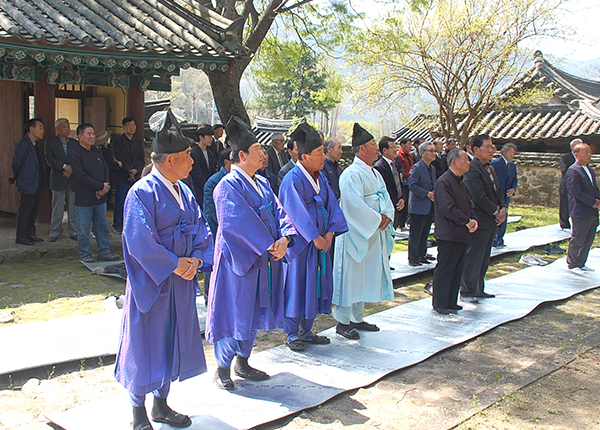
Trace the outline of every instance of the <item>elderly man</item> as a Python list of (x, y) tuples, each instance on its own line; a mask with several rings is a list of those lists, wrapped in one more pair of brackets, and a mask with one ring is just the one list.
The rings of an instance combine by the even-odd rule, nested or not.
[(95, 144), (95, 132), (91, 123), (82, 123), (77, 128), (79, 143), (69, 154), (68, 161), (72, 167), (74, 176), (73, 187), (75, 194), (75, 201), (76, 221), (78, 233), (78, 250), (81, 260), (86, 263), (94, 263), (90, 246), (90, 228), (93, 224), (97, 244), (98, 261), (116, 261), (120, 258), (110, 252), (109, 245), (109, 231), (107, 218), (106, 195), (110, 189), (109, 180), (109, 169), (100, 150)]
[(294, 351), (304, 351), (305, 343), (316, 344), (329, 344), (331, 339), (311, 332), (315, 317), (319, 314), (330, 314), (333, 288), (332, 265), (331, 252), (328, 252), (336, 235), (346, 232), (348, 228), (336, 197), (321, 171), (325, 158), (320, 137), (316, 130), (306, 123), (300, 123), (291, 136), (297, 142), (300, 157), (296, 166), (282, 181), (279, 197), (283, 206), (298, 232), (295, 243), (288, 251), (287, 258), (283, 306), (275, 311), (279, 326), (283, 326), (287, 336), (287, 346)]
[(27, 134), (17, 143), (12, 161), (12, 168), (17, 187), (20, 194), (20, 202), (17, 217), (16, 243), (23, 245), (32, 245), (36, 242), (43, 242), (42, 238), (37, 237), (35, 224), (39, 209), (41, 192), (45, 185), (45, 169), (41, 153), (37, 144), (37, 140), (42, 140), (44, 136), (44, 127), (40, 118), (34, 118), (27, 121)]
[(153, 392), (154, 399), (151, 420), (177, 427), (191, 426), (191, 419), (172, 410), (167, 404), (171, 381), (187, 379), (207, 371), (196, 307), (197, 271), (210, 271), (212, 265), (213, 247), (211, 234), (191, 191), (180, 179), (187, 177), (192, 165), (188, 142), (177, 125), (176, 119), (170, 111), (160, 112), (156, 121), (151, 117), (150, 122), (157, 135), (153, 147), (151, 172), (133, 186), (128, 194), (125, 205), (123, 240), (124, 257), (128, 275), (120, 341), (115, 368), (115, 378), (128, 390), (133, 410), (133, 430), (152, 430), (144, 405), (146, 393)]
[(348, 339), (359, 339), (360, 335), (357, 330), (372, 331), (380, 331), (376, 325), (364, 321), (364, 302), (376, 302), (393, 299), (393, 289), (389, 263), (389, 258), (393, 249), (395, 232), (392, 223), (394, 207), (387, 191), (385, 183), (380, 173), (371, 167), (378, 157), (378, 147), (372, 135), (355, 122), (352, 139), (352, 147), (355, 157), (353, 163), (345, 169), (340, 178), (341, 208), (347, 222), (349, 230), (336, 238), (334, 265), (334, 285), (333, 302), (335, 306), (334, 317), (338, 322), (335, 332)]
[(565, 178), (567, 172), (570, 167), (576, 160), (573, 150), (578, 144), (582, 144), (584, 142), (579, 138), (575, 138), (570, 143), (570, 150), (568, 153), (561, 155), (559, 166), (561, 171), (561, 179), (559, 187), (559, 224), (561, 229), (570, 229), (571, 225), (569, 221), (569, 202)]
[(206, 182), (211, 176), (217, 172), (217, 157), (210, 148), (213, 144), (213, 139), (214, 131), (213, 127), (207, 124), (202, 124), (196, 129), (195, 133), (198, 144), (191, 150), (191, 156), (194, 162), (190, 175), (194, 185), (194, 193), (198, 203), (202, 208), (204, 195), (204, 186)]
[(420, 144), (419, 149), (421, 160), (416, 163), (411, 170), (411, 174), (409, 180), (409, 186), (410, 192), (408, 204), (408, 211), (411, 217), (408, 247), (408, 261), (410, 266), (420, 266), (423, 264), (429, 264), (430, 260), (436, 259), (427, 253), (427, 240), (433, 220), (433, 212), (434, 190), (436, 179), (436, 170), (432, 164), (436, 157), (436, 150), (435, 146), (431, 141)]
[(339, 162), (343, 154), (342, 145), (338, 139), (334, 138), (330, 138), (325, 142), (324, 147), (325, 156), (326, 156), (322, 172), (325, 176), (337, 199), (339, 200), (340, 196), (339, 185), (339, 179), (343, 169), (340, 167)]
[(140, 178), (145, 164), (144, 141), (140, 138), (135, 136), (137, 126), (133, 117), (127, 117), (122, 120), (123, 134), (115, 137), (111, 138), (112, 149), (115, 160), (119, 160), (120, 169), (115, 172), (115, 198), (113, 222), (113, 228), (118, 235), (122, 232), (124, 202), (127, 194), (132, 185)]
[(234, 115), (227, 124), (227, 134), (232, 144), (231, 158), (233, 162), (230, 173), (223, 178), (216, 187), (213, 194), (219, 227), (215, 243), (215, 268), (211, 278), (207, 316), (206, 339), (213, 344), (218, 367), (214, 380), (217, 387), (227, 390), (235, 390), (235, 385), (231, 378), (230, 369), (233, 360), (237, 355), (234, 371), (236, 375), (246, 379), (258, 381), (268, 379), (269, 375), (250, 366), (248, 361), (258, 330), (271, 330), (276, 327), (273, 306), (281, 300), (283, 291), (283, 269), (282, 258), (286, 255), (288, 244), (292, 244), (296, 231), (272, 190), (267, 180), (255, 172), (262, 167), (264, 155), (260, 144), (248, 125)]
[(492, 244), (495, 237), (497, 227), (506, 219), (506, 204), (494, 168), (489, 165), (495, 151), (491, 136), (483, 134), (474, 136), (470, 139), (474, 156), (468, 172), (464, 174), (464, 181), (475, 207), (475, 212), (479, 225), (477, 231), (473, 233), (470, 239), (466, 254), (465, 266), (460, 289), (462, 298), (491, 298), (495, 296), (484, 291), (484, 280), (489, 264)]
[(438, 253), (437, 264), (434, 272), (433, 309), (440, 314), (445, 314), (463, 309), (457, 302), (458, 294), (465, 261), (465, 256), (470, 234), (477, 230), (478, 223), (465, 186), (462, 182), (462, 177), (469, 169), (470, 162), (465, 151), (460, 149), (454, 149), (449, 152), (447, 157), (449, 168), (436, 182), (435, 187), (434, 213), (435, 217), (435, 235)]
[(572, 231), (567, 256), (567, 264), (569, 269), (575, 269), (586, 272), (595, 271), (585, 265), (589, 252), (594, 240), (598, 223), (598, 207), (600, 207), (600, 191), (597, 186), (596, 177), (593, 169), (588, 166), (592, 154), (589, 145), (581, 143), (574, 147), (573, 152), (577, 161), (570, 166), (565, 176), (565, 181), (569, 199), (569, 209), (571, 217)]
[(386, 188), (394, 206), (395, 212), (393, 226), (395, 229), (399, 224), (401, 211), (405, 205), (405, 200), (402, 194), (402, 173), (398, 172), (395, 161), (397, 157), (397, 146), (394, 140), (390, 137), (384, 136), (379, 140), (379, 150), (382, 155), (380, 159), (375, 162), (373, 167), (381, 174), (386, 184)]
[(281, 168), (286, 165), (290, 159), (290, 155), (288, 153), (285, 149), (285, 140), (283, 134), (273, 134), (271, 142), (271, 147), (267, 149), (268, 159), (268, 165), (267, 169), (277, 177)]
[(64, 118), (60, 118), (55, 122), (56, 136), (47, 140), (44, 150), (44, 154), (46, 161), (50, 167), (50, 188), (52, 191), (52, 210), (49, 239), (48, 242), (55, 242), (62, 231), (62, 222), (66, 204), (68, 216), (68, 231), (71, 238), (77, 241), (77, 230), (75, 218), (75, 195), (70, 182), (70, 178), (73, 172), (71, 167), (67, 162), (68, 153), (74, 149), (78, 144), (76, 140), (68, 138), (71, 131), (68, 119)]
[[(494, 168), (497, 175), (501, 190), (505, 200), (507, 211), (511, 198), (515, 193), (518, 185), (517, 170), (515, 163), (511, 160), (515, 159), (516, 147), (513, 143), (507, 143), (502, 146), (501, 151), (501, 157), (495, 159), (490, 162), (490, 165)], [(505, 219), (503, 223), (499, 225), (493, 244), (493, 248), (503, 248), (505, 247), (503, 239), (507, 228), (507, 220)]]

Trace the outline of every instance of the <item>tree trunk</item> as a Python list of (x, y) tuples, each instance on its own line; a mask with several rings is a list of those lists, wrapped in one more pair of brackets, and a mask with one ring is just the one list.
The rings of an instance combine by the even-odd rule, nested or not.
[(208, 77), (216, 107), (219, 113), (220, 118), (223, 124), (226, 124), (233, 115), (237, 116), (251, 126), (250, 120), (241, 97), (240, 84), (241, 78), (249, 62), (244, 61), (242, 62), (235, 62), (230, 72), (228, 73), (205, 71)]

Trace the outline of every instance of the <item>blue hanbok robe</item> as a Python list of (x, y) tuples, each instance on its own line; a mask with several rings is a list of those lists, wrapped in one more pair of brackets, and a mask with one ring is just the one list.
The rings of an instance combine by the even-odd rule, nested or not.
[(272, 304), (282, 300), (283, 284), (283, 268), (281, 260), (275, 261), (267, 250), (278, 239), (285, 236), (290, 236), (290, 245), (293, 245), (296, 231), (282, 206), (270, 187), (268, 180), (255, 174), (257, 184), (262, 193), (262, 197), (242, 173), (232, 168), (231, 172), (220, 181), (213, 193), (219, 226), (215, 245), (214, 268), (211, 278), (207, 316), (206, 338), (211, 344), (226, 338), (244, 340), (252, 338), (257, 330), (271, 330), (276, 327)]
[(128, 275), (120, 340), (115, 369), (115, 377), (126, 389), (139, 396), (162, 387), (166, 382), (190, 378), (206, 371), (206, 366), (196, 308), (197, 279), (185, 280), (173, 273), (180, 257), (196, 257), (203, 261), (201, 271), (211, 271), (213, 257), (213, 243), (210, 230), (202, 215), (191, 190), (183, 182), (178, 181), (184, 207), (182, 211), (176, 198), (153, 171), (133, 185), (127, 196), (124, 209), (123, 250)]
[(318, 180), (320, 190), (318, 194), (300, 167), (296, 165), (284, 178), (281, 185), (279, 197), (284, 208), (298, 232), (294, 245), (288, 249), (288, 262), (284, 264), (286, 274), (283, 307), (276, 310), (278, 325), (282, 324), (284, 317), (295, 318), (304, 315), (306, 319), (311, 320), (318, 314), (330, 314), (333, 289), (332, 265), (331, 252), (319, 251), (311, 241), (332, 231), (336, 236), (349, 230), (335, 195), (324, 174), (320, 173)]
[(346, 168), (340, 178), (341, 208), (347, 222), (349, 230), (336, 238), (334, 262), (334, 287), (333, 304), (347, 307), (360, 302), (376, 302), (394, 299), (389, 259), (393, 250), (395, 232), (392, 223), (383, 231), (379, 229), (382, 213), (393, 220), (395, 210), (381, 174), (356, 156), (353, 164)]

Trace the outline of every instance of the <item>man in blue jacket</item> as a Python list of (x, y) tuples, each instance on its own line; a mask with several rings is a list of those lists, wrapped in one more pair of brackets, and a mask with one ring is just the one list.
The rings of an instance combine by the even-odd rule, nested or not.
[[(517, 171), (515, 163), (513, 161), (516, 151), (516, 146), (510, 142), (502, 146), (501, 151), (501, 157), (495, 159), (490, 162), (490, 166), (494, 167), (499, 183), (501, 191), (504, 196), (507, 209), (509, 205), (511, 197), (515, 194), (518, 184)], [(505, 247), (503, 239), (506, 231), (507, 223), (506, 218), (500, 226), (499, 224), (493, 244), (493, 248), (501, 248)]]
[(411, 217), (410, 231), (409, 233), (408, 256), (410, 266), (420, 266), (423, 264), (428, 264), (430, 259), (435, 259), (427, 256), (427, 240), (433, 219), (433, 212), (434, 190), (436, 178), (436, 171), (432, 164), (436, 157), (436, 150), (435, 145), (431, 142), (425, 142), (418, 147), (421, 158), (411, 169), (408, 182), (410, 191), (409, 198), (408, 211)]
[(12, 162), (13, 173), (20, 196), (20, 202), (17, 217), (16, 243), (23, 245), (32, 245), (36, 242), (44, 242), (41, 238), (37, 237), (35, 225), (39, 209), (41, 192), (45, 184), (45, 167), (37, 141), (42, 140), (44, 136), (44, 126), (40, 118), (33, 118), (27, 121), (27, 134), (17, 143)]
[(589, 251), (594, 241), (598, 220), (598, 207), (600, 207), (600, 191), (597, 185), (594, 169), (588, 167), (591, 157), (591, 149), (587, 144), (582, 143), (575, 146), (573, 152), (577, 160), (568, 170), (565, 176), (565, 180), (568, 193), (572, 230), (567, 256), (568, 269), (575, 269), (586, 272), (595, 270), (585, 266)]

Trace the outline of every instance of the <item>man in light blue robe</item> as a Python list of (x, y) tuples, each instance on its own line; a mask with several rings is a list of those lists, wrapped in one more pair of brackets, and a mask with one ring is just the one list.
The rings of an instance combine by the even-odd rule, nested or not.
[(218, 366), (214, 381), (219, 388), (233, 391), (235, 387), (230, 375), (230, 368), (234, 357), (237, 356), (234, 370), (236, 375), (249, 380), (264, 380), (270, 377), (264, 372), (250, 367), (248, 361), (258, 330), (272, 330), (276, 327), (273, 309), (282, 298), (283, 286), (283, 272), (282, 261), (296, 231), (266, 179), (255, 173), (262, 167), (264, 154), (260, 144), (247, 125), (236, 117), (232, 117), (226, 128), (232, 143), (232, 171), (220, 181), (213, 193), (219, 227), (215, 243), (214, 270), (209, 291), (206, 337), (208, 341), (215, 344), (215, 355)]
[(316, 314), (330, 314), (333, 289), (332, 264), (330, 248), (335, 235), (346, 232), (348, 228), (336, 197), (325, 176), (321, 172), (325, 159), (323, 144), (317, 131), (306, 123), (301, 123), (290, 137), (297, 142), (299, 154), (298, 163), (284, 178), (280, 188), (279, 198), (298, 232), (294, 245), (288, 249), (288, 264), (284, 263), (286, 274), (283, 308), (276, 311), (279, 326), (283, 326), (287, 336), (287, 346), (294, 351), (304, 351), (305, 343), (320, 344), (328, 344), (331, 340), (325, 336), (315, 334), (311, 331)]
[(213, 244), (210, 230), (191, 191), (180, 179), (187, 177), (193, 163), (187, 141), (179, 129), (172, 112), (160, 112), (163, 117), (154, 128), (159, 131), (153, 147), (152, 160), (154, 165), (151, 173), (140, 180), (130, 189), (125, 202), (123, 241), (124, 257), (128, 275), (121, 333), (115, 368), (115, 377), (129, 392), (133, 410), (133, 430), (151, 430), (145, 407), (145, 395), (151, 391), (155, 396), (151, 416), (154, 421), (185, 428), (191, 424), (191, 419), (172, 410), (166, 402), (171, 382), (177, 379), (181, 381), (205, 372), (206, 366), (196, 308), (197, 270), (210, 271), (213, 259)]
[(335, 332), (349, 339), (360, 339), (358, 330), (369, 331), (379, 331), (377, 326), (364, 321), (364, 303), (392, 300), (394, 296), (389, 263), (389, 259), (394, 246), (394, 229), (390, 222), (394, 215), (394, 207), (387, 191), (385, 183), (379, 172), (371, 167), (378, 157), (378, 147), (371, 134), (355, 122), (352, 141), (352, 146), (355, 157), (353, 164), (344, 170), (340, 178), (341, 208), (349, 228), (348, 232), (337, 237), (335, 245), (334, 270), (334, 287), (333, 302), (336, 306), (334, 316), (338, 323)]

